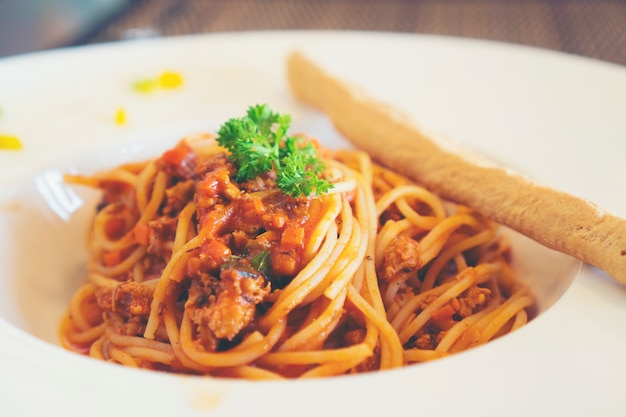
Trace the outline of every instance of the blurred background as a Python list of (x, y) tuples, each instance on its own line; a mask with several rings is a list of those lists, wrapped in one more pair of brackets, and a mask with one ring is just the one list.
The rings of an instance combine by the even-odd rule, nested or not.
[(53, 48), (128, 40), (147, 37), (255, 30), (287, 30), (312, 29), (389, 31), (409, 33), (436, 34), (502, 41), (550, 49), (594, 58), (626, 66), (626, 0), (177, 0), (0, 0), (0, 57)]

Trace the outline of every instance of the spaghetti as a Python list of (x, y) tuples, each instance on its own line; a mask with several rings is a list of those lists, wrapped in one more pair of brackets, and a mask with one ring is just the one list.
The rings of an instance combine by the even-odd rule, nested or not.
[(332, 151), (316, 145), (326, 164), (324, 175), (334, 186), (322, 195), (291, 197), (278, 190), (273, 170), (246, 182), (235, 182), (236, 167), (212, 135), (189, 136), (154, 160), (124, 165), (92, 176), (66, 175), (67, 182), (99, 188), (104, 192), (89, 232), (89, 257), (86, 282), (75, 292), (59, 328), (62, 345), (70, 350), (121, 365), (172, 372), (250, 379), (267, 379), (330, 376), (392, 368), (435, 359), (485, 343), (525, 324), (532, 316), (533, 298), (509, 265), (510, 247), (498, 231), (498, 226), (465, 207), (448, 204), (429, 191), (372, 162), (367, 154), (357, 151)]

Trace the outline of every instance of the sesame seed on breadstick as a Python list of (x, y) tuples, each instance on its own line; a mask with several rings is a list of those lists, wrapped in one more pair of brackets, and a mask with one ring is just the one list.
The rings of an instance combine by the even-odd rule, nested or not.
[(343, 135), (356, 146), (364, 150), (381, 163), (419, 182), (444, 198), (473, 208), (489, 218), (521, 233), (548, 247), (575, 257), (599, 268), (621, 283), (626, 285), (626, 220), (598, 209), (592, 202), (539, 184), (511, 171), (493, 164), (485, 164), (450, 149), (428, 136), (395, 109), (369, 97), (361, 91), (328, 74), (300, 52), (294, 52), (288, 57), (287, 68), (288, 81), (295, 96), (303, 102), (324, 112)]

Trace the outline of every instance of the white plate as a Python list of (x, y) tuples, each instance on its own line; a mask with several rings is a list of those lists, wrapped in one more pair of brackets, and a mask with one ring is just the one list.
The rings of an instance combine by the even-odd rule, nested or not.
[[(427, 129), (472, 147), (547, 184), (592, 200), (617, 215), (626, 216), (623, 188), (626, 127), (626, 70), (622, 67), (552, 52), (495, 43), (426, 36), (336, 32), (264, 32), (162, 39), (56, 51), (0, 60), (0, 133), (19, 135), (25, 146), (22, 151), (0, 151), (0, 415), (110, 416), (116, 413), (158, 416), (225, 415), (310, 415), (334, 411), (386, 415), (398, 412), (424, 416), (626, 415), (622, 378), (626, 373), (626, 290), (595, 268), (585, 267), (570, 285), (577, 271), (577, 263), (523, 240), (516, 245), (519, 260), (534, 278), (544, 312), (528, 326), (493, 343), (447, 359), (395, 371), (311, 381), (260, 383), (174, 376), (110, 365), (76, 355), (56, 347), (56, 324), (72, 290), (80, 280), (84, 255), (82, 236), (94, 196), (62, 185), (58, 175), (69, 170), (87, 172), (164, 150), (186, 133), (216, 129), (229, 117), (241, 115), (249, 105), (264, 102), (294, 117), (294, 129), (312, 134), (331, 147), (347, 146), (323, 116), (297, 103), (286, 86), (284, 58), (295, 47), (309, 53), (332, 72), (362, 86), (374, 96), (400, 107)], [(134, 81), (156, 75), (165, 70), (177, 70), (186, 77), (183, 89), (140, 95), (129, 87)], [(116, 108), (125, 108), (129, 122), (121, 127), (112, 122)]]

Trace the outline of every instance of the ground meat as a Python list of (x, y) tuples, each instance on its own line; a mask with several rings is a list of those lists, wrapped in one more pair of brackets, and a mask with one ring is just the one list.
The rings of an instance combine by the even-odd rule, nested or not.
[[(163, 257), (151, 254), (147, 254), (142, 261), (144, 269), (144, 275), (143, 280), (145, 281), (158, 278), (161, 276), (162, 272), (166, 265), (166, 261)], [(132, 279), (133, 275), (132, 269), (128, 274), (129, 279)]]
[(195, 191), (195, 181), (191, 179), (185, 181), (179, 182), (166, 190), (166, 203), (162, 211), (166, 215), (173, 217), (183, 209), (188, 202), (192, 201)]
[(187, 301), (185, 305), (185, 309), (188, 313), (193, 321), (197, 324), (196, 343), (208, 351), (216, 351), (217, 349), (219, 340), (207, 326), (203, 324), (203, 313), (215, 300), (220, 284), (218, 278), (202, 271), (199, 267), (194, 266), (193, 268), (196, 275), (191, 281)]
[(96, 291), (95, 295), (98, 306), (104, 311), (111, 311), (112, 309), (113, 300), (112, 293), (112, 289), (107, 287), (101, 287)]
[(434, 350), (437, 345), (436, 341), (432, 334), (428, 333), (424, 333), (415, 339), (415, 343), (414, 341), (413, 346), (419, 349), (428, 350)]
[[(199, 305), (197, 297), (194, 306), (190, 306), (193, 310), (192, 319), (199, 329), (206, 327), (218, 338), (231, 340), (253, 321), (256, 310), (256, 305), (262, 302), (270, 292), (270, 286), (265, 277), (251, 268), (236, 265), (232, 267), (225, 267), (220, 274), (219, 287), (216, 294), (201, 300), (207, 302)], [(190, 291), (190, 303), (195, 295)]]
[(209, 308), (209, 326), (218, 337), (231, 340), (244, 328), (249, 325), (253, 318), (256, 310), (256, 305), (262, 302), (270, 291), (270, 287), (266, 279), (260, 273), (233, 268), (226, 268), (221, 272), (220, 277), (222, 285), (221, 291), (214, 305)]
[(135, 336), (142, 336), (146, 328), (147, 316), (135, 316), (127, 317), (122, 314), (108, 311), (103, 314), (105, 321), (110, 328), (114, 329), (115, 332), (122, 335)]
[(96, 299), (99, 307), (105, 311), (111, 311), (123, 314), (127, 316), (148, 315), (154, 291), (154, 287), (131, 281), (120, 284), (113, 288), (107, 287), (101, 287), (96, 293)]
[(148, 315), (150, 311), (150, 307), (153, 297), (154, 287), (131, 281), (119, 285), (112, 291), (112, 310), (116, 312), (120, 312), (127, 315), (139, 316), (140, 315)]
[(220, 168), (227, 167), (231, 175), (235, 172), (235, 168), (229, 163), (227, 154), (223, 152), (222, 153), (218, 153), (209, 158), (203, 158), (198, 161), (195, 167), (195, 176), (200, 178), (204, 176), (207, 172), (210, 172)]
[(115, 331), (125, 335), (138, 335), (143, 333), (150, 310), (150, 306), (153, 298), (154, 287), (131, 281), (127, 281), (113, 288), (107, 287), (101, 287), (96, 293), (96, 298), (98, 305), (103, 312), (103, 318), (108, 325), (118, 329)]
[(389, 282), (401, 279), (406, 279), (420, 267), (419, 254), (420, 256), (419, 243), (407, 235), (399, 235), (391, 241), (389, 245), (384, 252), (384, 256), (382, 268), (382, 277), (385, 281)]
[(241, 189), (246, 191), (247, 193), (251, 193), (276, 188), (276, 175), (275, 171), (269, 171), (258, 176), (252, 179), (247, 181), (240, 184)]
[(202, 180), (198, 184), (194, 199), (197, 209), (197, 214), (200, 227), (204, 226), (206, 216), (217, 207), (226, 205), (233, 200), (238, 199), (241, 194), (240, 190), (235, 183), (230, 180), (230, 171), (229, 167), (223, 167), (206, 173)]
[(457, 312), (458, 316), (462, 318), (468, 317), (484, 307), (488, 300), (491, 293), (490, 289), (473, 286), (464, 291), (458, 299), (460, 306)]
[(171, 246), (175, 238), (177, 223), (177, 218), (161, 217), (159, 219), (151, 221), (148, 224), (150, 231), (150, 237), (147, 252), (150, 254), (155, 254), (162, 257), (168, 257), (171, 253)]

